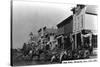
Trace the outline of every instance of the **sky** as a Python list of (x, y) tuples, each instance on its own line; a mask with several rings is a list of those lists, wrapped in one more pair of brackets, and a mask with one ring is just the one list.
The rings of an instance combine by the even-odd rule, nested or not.
[(69, 11), (76, 5), (70, 4), (64, 4), (60, 3), (62, 4), (54, 3), (49, 3), (43, 2), (45, 3), (38, 2), (22, 1), (13, 1), (13, 48), (22, 48), (24, 42), (27, 42), (29, 38), (29, 33), (32, 32), (33, 32), (34, 35), (37, 34), (37, 30), (38, 30), (43, 27), (46, 26), (49, 28), (54, 27), (56, 27), (56, 25), (65, 19), (69, 16), (72, 15), (72, 11)]

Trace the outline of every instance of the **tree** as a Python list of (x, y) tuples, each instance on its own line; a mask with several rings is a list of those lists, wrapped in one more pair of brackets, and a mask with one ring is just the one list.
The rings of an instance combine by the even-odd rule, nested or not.
[(33, 33), (31, 31), (29, 35), (30, 37), (30, 41), (34, 40), (33, 39)]

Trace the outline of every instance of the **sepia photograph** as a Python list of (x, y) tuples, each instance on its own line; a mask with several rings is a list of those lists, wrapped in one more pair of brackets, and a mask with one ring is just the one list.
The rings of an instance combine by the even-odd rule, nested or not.
[(32, 1), (18, 0), (11, 0), (11, 42), (11, 66), (19, 66), (36, 65), (57, 64), (61, 64), (64, 62), (66, 62), (72, 60), (72, 61), (77, 60), (90, 59), (94, 59), (98, 58), (97, 49), (98, 47), (97, 42), (98, 34), (97, 36), (98, 30), (98, 15), (97, 10), (98, 12), (98, 6), (96, 5), (78, 4), (65, 3), (47, 2)]

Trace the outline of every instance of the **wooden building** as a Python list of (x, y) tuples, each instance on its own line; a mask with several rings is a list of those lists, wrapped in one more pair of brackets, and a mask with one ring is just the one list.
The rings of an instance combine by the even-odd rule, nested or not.
[(63, 21), (57, 25), (58, 30), (57, 31), (57, 36), (59, 47), (60, 48), (66, 49), (71, 48), (70, 35), (73, 31), (73, 15), (70, 16)]

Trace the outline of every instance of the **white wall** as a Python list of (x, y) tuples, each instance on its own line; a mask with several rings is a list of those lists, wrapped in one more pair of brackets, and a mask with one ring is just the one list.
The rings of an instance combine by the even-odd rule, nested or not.
[(98, 20), (97, 15), (85, 14), (85, 24), (84, 28), (87, 29), (89, 29), (95, 31), (96, 34), (97, 32), (97, 27), (98, 29), (97, 25), (98, 26), (97, 18)]

